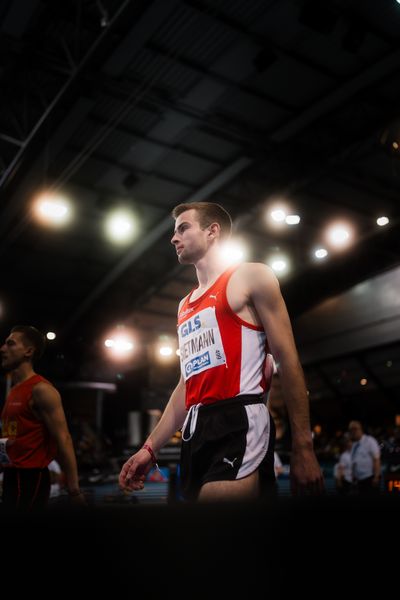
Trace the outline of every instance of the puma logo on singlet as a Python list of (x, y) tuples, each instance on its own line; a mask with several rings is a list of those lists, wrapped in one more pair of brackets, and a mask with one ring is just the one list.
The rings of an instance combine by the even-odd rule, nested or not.
[(209, 295), (209, 298), (216, 299), (217, 299), (217, 295)]
[(223, 460), (223, 462), (229, 464), (232, 468), (234, 467), (234, 463), (237, 459), (237, 457), (236, 457), (231, 461), (228, 459), (224, 457)]

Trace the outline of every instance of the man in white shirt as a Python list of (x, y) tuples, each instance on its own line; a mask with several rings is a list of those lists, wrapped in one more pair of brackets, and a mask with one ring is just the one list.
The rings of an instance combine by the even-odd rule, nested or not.
[(362, 425), (359, 421), (354, 420), (349, 423), (348, 430), (352, 441), (351, 458), (353, 481), (359, 494), (368, 494), (379, 491), (381, 472), (380, 448), (375, 438), (364, 433)]

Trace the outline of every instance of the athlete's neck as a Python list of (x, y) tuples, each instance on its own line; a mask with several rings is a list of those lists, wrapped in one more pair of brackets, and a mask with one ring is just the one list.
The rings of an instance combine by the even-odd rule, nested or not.
[(204, 290), (210, 287), (216, 280), (227, 268), (226, 262), (220, 258), (220, 249), (216, 248), (208, 251), (195, 265), (197, 278), (199, 284), (198, 289)]
[(33, 376), (35, 373), (30, 363), (23, 363), (11, 372), (11, 378), (13, 385), (19, 384)]

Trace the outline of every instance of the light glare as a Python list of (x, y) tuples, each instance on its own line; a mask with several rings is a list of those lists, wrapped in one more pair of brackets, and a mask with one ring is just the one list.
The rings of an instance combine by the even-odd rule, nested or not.
[(57, 221), (62, 220), (68, 212), (68, 208), (63, 204), (59, 202), (55, 201), (44, 201), (40, 203), (39, 209), (42, 215), (50, 220)]
[(344, 247), (349, 243), (350, 239), (350, 228), (343, 224), (337, 224), (330, 227), (327, 232), (327, 238), (331, 245), (338, 248)]
[(161, 356), (163, 356), (167, 357), (172, 355), (173, 353), (173, 349), (169, 346), (162, 346), (159, 348), (159, 352)]
[(274, 271), (278, 272), (282, 272), (286, 269), (287, 265), (286, 261), (282, 259), (276, 259), (271, 262), (271, 267)]
[(116, 243), (120, 243), (122, 244), (131, 241), (134, 233), (134, 223), (131, 213), (120, 210), (113, 213), (107, 218), (105, 226), (107, 234), (110, 240)]
[(70, 203), (64, 198), (60, 196), (42, 195), (36, 201), (34, 207), (34, 211), (37, 217), (42, 223), (55, 226), (63, 225), (67, 223), (71, 216), (71, 212)]
[(298, 215), (288, 215), (285, 220), (288, 225), (297, 225), (300, 221), (300, 216)]
[(243, 245), (239, 242), (232, 240), (221, 245), (221, 255), (224, 262), (227, 266), (234, 263), (242, 261), (245, 257), (247, 253)]
[(131, 339), (126, 335), (117, 335), (112, 338), (108, 338), (104, 341), (104, 345), (112, 354), (116, 358), (120, 359), (128, 357), (134, 349), (134, 345)]
[(385, 216), (382, 216), (378, 218), (376, 222), (377, 222), (378, 226), (384, 226), (388, 224), (389, 222), (389, 218)]
[(168, 335), (160, 335), (158, 343), (154, 346), (155, 358), (158, 361), (162, 363), (169, 362), (174, 359), (175, 355), (179, 356), (177, 351), (176, 353), (176, 342), (171, 342)]
[(116, 353), (120, 354), (124, 354), (132, 350), (133, 348), (133, 343), (125, 339), (121, 338), (117, 339), (116, 338), (113, 348), (114, 348)]
[(278, 222), (282, 222), (285, 220), (286, 216), (286, 214), (284, 210), (280, 209), (274, 209), (276, 210), (272, 210), (270, 214), (273, 221)]
[(316, 258), (318, 259), (322, 259), (326, 257), (328, 254), (327, 250), (324, 248), (318, 248), (314, 253)]

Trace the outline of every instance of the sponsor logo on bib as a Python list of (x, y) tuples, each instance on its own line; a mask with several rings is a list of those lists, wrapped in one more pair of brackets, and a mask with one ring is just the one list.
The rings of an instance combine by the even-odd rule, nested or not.
[(181, 360), (181, 370), (185, 381), (192, 376), (205, 370), (226, 364), (225, 355), (218, 323), (215, 311), (215, 307), (209, 307), (204, 309), (180, 325), (178, 329), (180, 354)]

